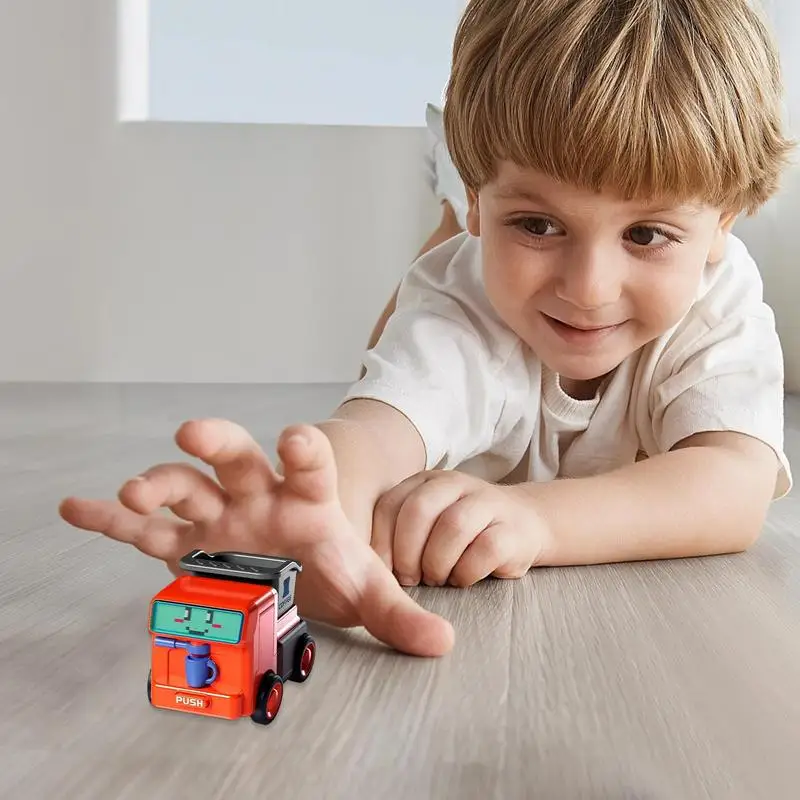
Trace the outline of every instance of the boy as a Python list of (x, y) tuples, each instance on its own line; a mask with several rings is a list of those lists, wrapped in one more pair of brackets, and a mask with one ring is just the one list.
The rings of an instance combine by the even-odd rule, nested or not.
[[(467, 232), (438, 245), (415, 264), (399, 290), (396, 309), (364, 361), (365, 372), (332, 418), (315, 426), (296, 425), (283, 432), (279, 443), (280, 473), (246, 432), (229, 421), (188, 422), (176, 434), (181, 449), (215, 467), (218, 483), (187, 465), (159, 465), (121, 487), (119, 502), (70, 499), (62, 503), (61, 515), (77, 527), (103, 532), (170, 564), (193, 547), (279, 552), (304, 562), (297, 597), (304, 614), (339, 625), (363, 625), (380, 640), (409, 653), (440, 656), (454, 643), (450, 624), (415, 605), (400, 584), (470, 585), (488, 576), (518, 578), (533, 567), (703, 555), (744, 550), (757, 538), (770, 502), (790, 490), (791, 476), (782, 448), (783, 366), (780, 346), (755, 264), (730, 231), (739, 212), (754, 211), (774, 193), (790, 146), (780, 129), (780, 84), (773, 44), (747, 0), (710, 3), (706, 0), (472, 0), (457, 31), (444, 123), (452, 158), (468, 190)], [(170, 507), (185, 523), (153, 513)]]

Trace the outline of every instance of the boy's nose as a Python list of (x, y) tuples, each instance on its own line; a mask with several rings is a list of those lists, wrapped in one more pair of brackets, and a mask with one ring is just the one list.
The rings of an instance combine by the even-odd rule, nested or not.
[(566, 303), (585, 311), (595, 310), (612, 304), (619, 300), (621, 294), (623, 278), (619, 265), (609, 258), (605, 258), (595, 252), (578, 255), (561, 265), (558, 272), (555, 290), (557, 296)]

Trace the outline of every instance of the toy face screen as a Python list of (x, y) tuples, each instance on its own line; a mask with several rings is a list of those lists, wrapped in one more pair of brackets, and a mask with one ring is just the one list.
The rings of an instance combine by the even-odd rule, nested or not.
[(154, 633), (179, 636), (233, 644), (240, 642), (243, 621), (243, 613), (198, 606), (156, 601), (153, 606), (151, 628)]

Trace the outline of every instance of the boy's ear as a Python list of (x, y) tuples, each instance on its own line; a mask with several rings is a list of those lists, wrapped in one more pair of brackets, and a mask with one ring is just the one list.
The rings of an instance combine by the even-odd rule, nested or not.
[(468, 208), (466, 218), (466, 224), (468, 232), (475, 237), (480, 237), (480, 214), (478, 194), (467, 186), (466, 191), (468, 204)]
[(722, 260), (724, 255), (727, 236), (731, 231), (738, 217), (738, 212), (732, 211), (721, 214), (719, 225), (716, 230), (708, 258), (709, 263), (716, 263)]

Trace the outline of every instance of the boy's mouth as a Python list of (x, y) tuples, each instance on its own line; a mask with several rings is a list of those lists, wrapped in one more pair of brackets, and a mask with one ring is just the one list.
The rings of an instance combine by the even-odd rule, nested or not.
[(564, 340), (572, 344), (588, 344), (596, 342), (612, 333), (621, 327), (625, 323), (618, 323), (610, 325), (594, 326), (587, 326), (572, 324), (543, 313), (542, 314), (549, 326)]

